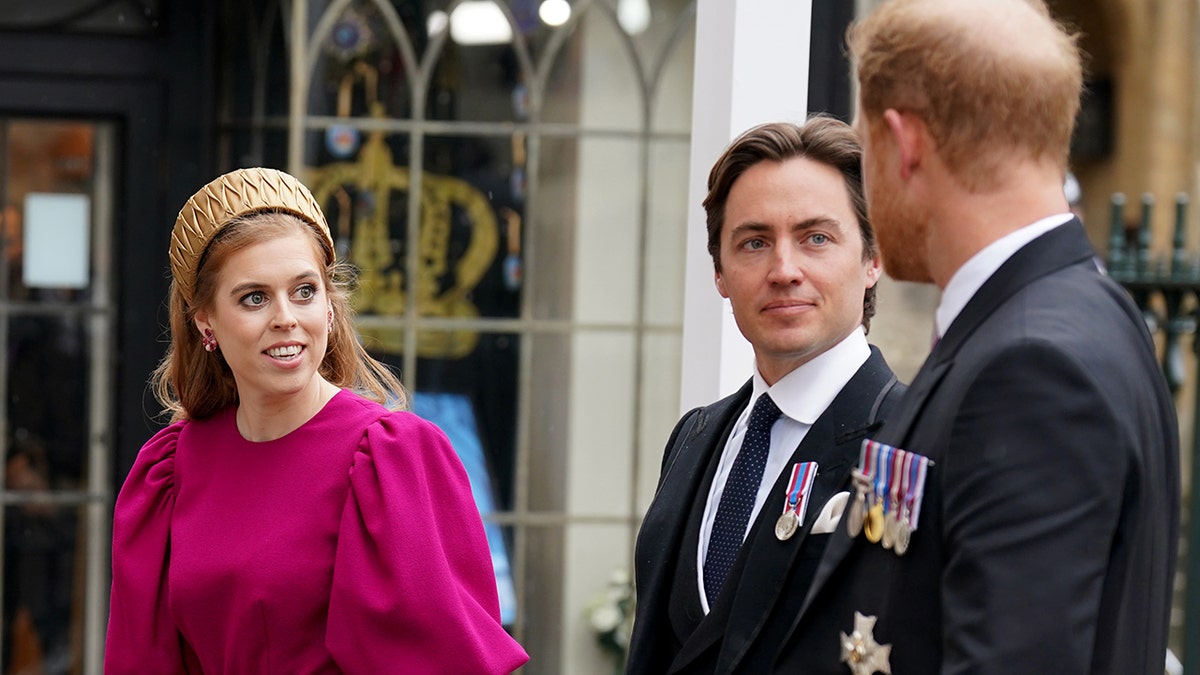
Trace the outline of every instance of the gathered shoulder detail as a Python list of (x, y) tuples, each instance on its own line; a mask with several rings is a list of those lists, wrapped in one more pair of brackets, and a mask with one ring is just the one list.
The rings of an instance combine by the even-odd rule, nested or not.
[(189, 422), (180, 420), (157, 432), (140, 450), (135, 465), (130, 474), (131, 478), (137, 474), (138, 465), (144, 464), (146, 485), (173, 495), (175, 486), (175, 465), (176, 453), (181, 433)]
[(119, 493), (114, 511), (112, 561), (113, 577), (105, 658), (105, 673), (184, 672), (181, 642), (177, 629), (170, 617), (167, 604), (167, 584), (171, 523), (175, 500), (175, 460), (180, 434), (189, 422), (181, 421), (170, 425), (153, 436), (142, 448)]
[(466, 471), (445, 434), (436, 425), (408, 412), (387, 412), (365, 429), (350, 471), (350, 489), (340, 526), (325, 644), (343, 672), (386, 672), (393, 663), (405, 663), (413, 673), (510, 673), (528, 660), (526, 653), (501, 625), (496, 581), (481, 518), (473, 499)]
[(444, 432), (433, 423), (407, 411), (386, 411), (367, 426), (359, 443), (359, 452), (376, 460), (409, 468), (449, 472), (447, 477), (467, 481), (467, 475), (461, 461)]

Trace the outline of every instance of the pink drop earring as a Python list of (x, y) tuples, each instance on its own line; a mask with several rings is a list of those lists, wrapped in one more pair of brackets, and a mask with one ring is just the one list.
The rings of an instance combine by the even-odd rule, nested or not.
[(211, 329), (205, 328), (202, 338), (202, 345), (207, 352), (214, 352), (217, 348), (217, 341)]
[(332, 310), (329, 310), (328, 315), (328, 333), (332, 334), (334, 326), (333, 323), (333, 319), (334, 315)]

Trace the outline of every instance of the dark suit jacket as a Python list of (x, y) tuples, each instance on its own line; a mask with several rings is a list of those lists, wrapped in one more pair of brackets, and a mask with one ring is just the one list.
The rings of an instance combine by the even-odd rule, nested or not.
[(627, 674), (761, 672), (773, 659), (811, 580), (829, 534), (809, 534), (812, 524), (831, 495), (848, 488), (850, 470), (857, 460), (863, 437), (879, 427), (879, 422), (904, 392), (879, 352), (872, 347), (872, 354), (808, 431), (770, 494), (782, 497), (793, 461), (816, 461), (820, 463), (805, 521), (789, 541), (778, 541), (773, 528), (783, 503), (772, 496), (763, 506), (732, 569), (725, 587), (706, 617), (702, 612), (697, 585), (696, 551), (704, 507), (719, 458), (735, 420), (748, 403), (752, 388), (749, 382), (738, 392), (709, 406), (692, 410), (681, 419), (667, 443), (658, 490), (639, 531), (635, 554), (637, 605)]
[(953, 322), (878, 435), (878, 440), (932, 458), (919, 526), (904, 557), (836, 528), (776, 670), (800, 673), (847, 673), (840, 660), (839, 633), (852, 633), (855, 611), (878, 618), (872, 634), (878, 643), (891, 645), (891, 673), (1156, 674), (1163, 671), (1179, 523), (1180, 496), (1176, 418), (1144, 321), (1122, 288), (1096, 270), (1092, 249), (1078, 221), (1053, 230), (1020, 249), (983, 286)]

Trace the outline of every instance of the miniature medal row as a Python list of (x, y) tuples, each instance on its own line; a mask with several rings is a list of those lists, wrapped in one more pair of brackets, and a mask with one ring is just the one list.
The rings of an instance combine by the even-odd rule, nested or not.
[(924, 456), (867, 439), (863, 443), (858, 467), (851, 473), (856, 494), (846, 519), (848, 533), (853, 538), (863, 533), (869, 542), (877, 543), (901, 556), (909, 549), (913, 533), (917, 530), (927, 473), (933, 462)]

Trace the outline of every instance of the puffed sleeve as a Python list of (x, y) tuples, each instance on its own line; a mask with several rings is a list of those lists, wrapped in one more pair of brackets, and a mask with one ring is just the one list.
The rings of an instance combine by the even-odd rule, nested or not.
[(345, 673), (358, 674), (389, 672), (475, 674), (510, 673), (529, 659), (520, 645), (507, 634), (500, 622), (496, 582), (482, 522), (471, 495), (467, 474), (445, 435), (436, 426), (409, 413), (391, 413), (367, 429), (351, 469), (349, 494), (341, 521), (330, 600), (326, 644), (336, 663)]
[(175, 450), (182, 423), (176, 423), (162, 430), (144, 445), (122, 487), (116, 502), (113, 527), (112, 564), (112, 583), (104, 669), (106, 675), (185, 673), (180, 636), (169, 614), (167, 584), (171, 517), (175, 502), (174, 482)]

